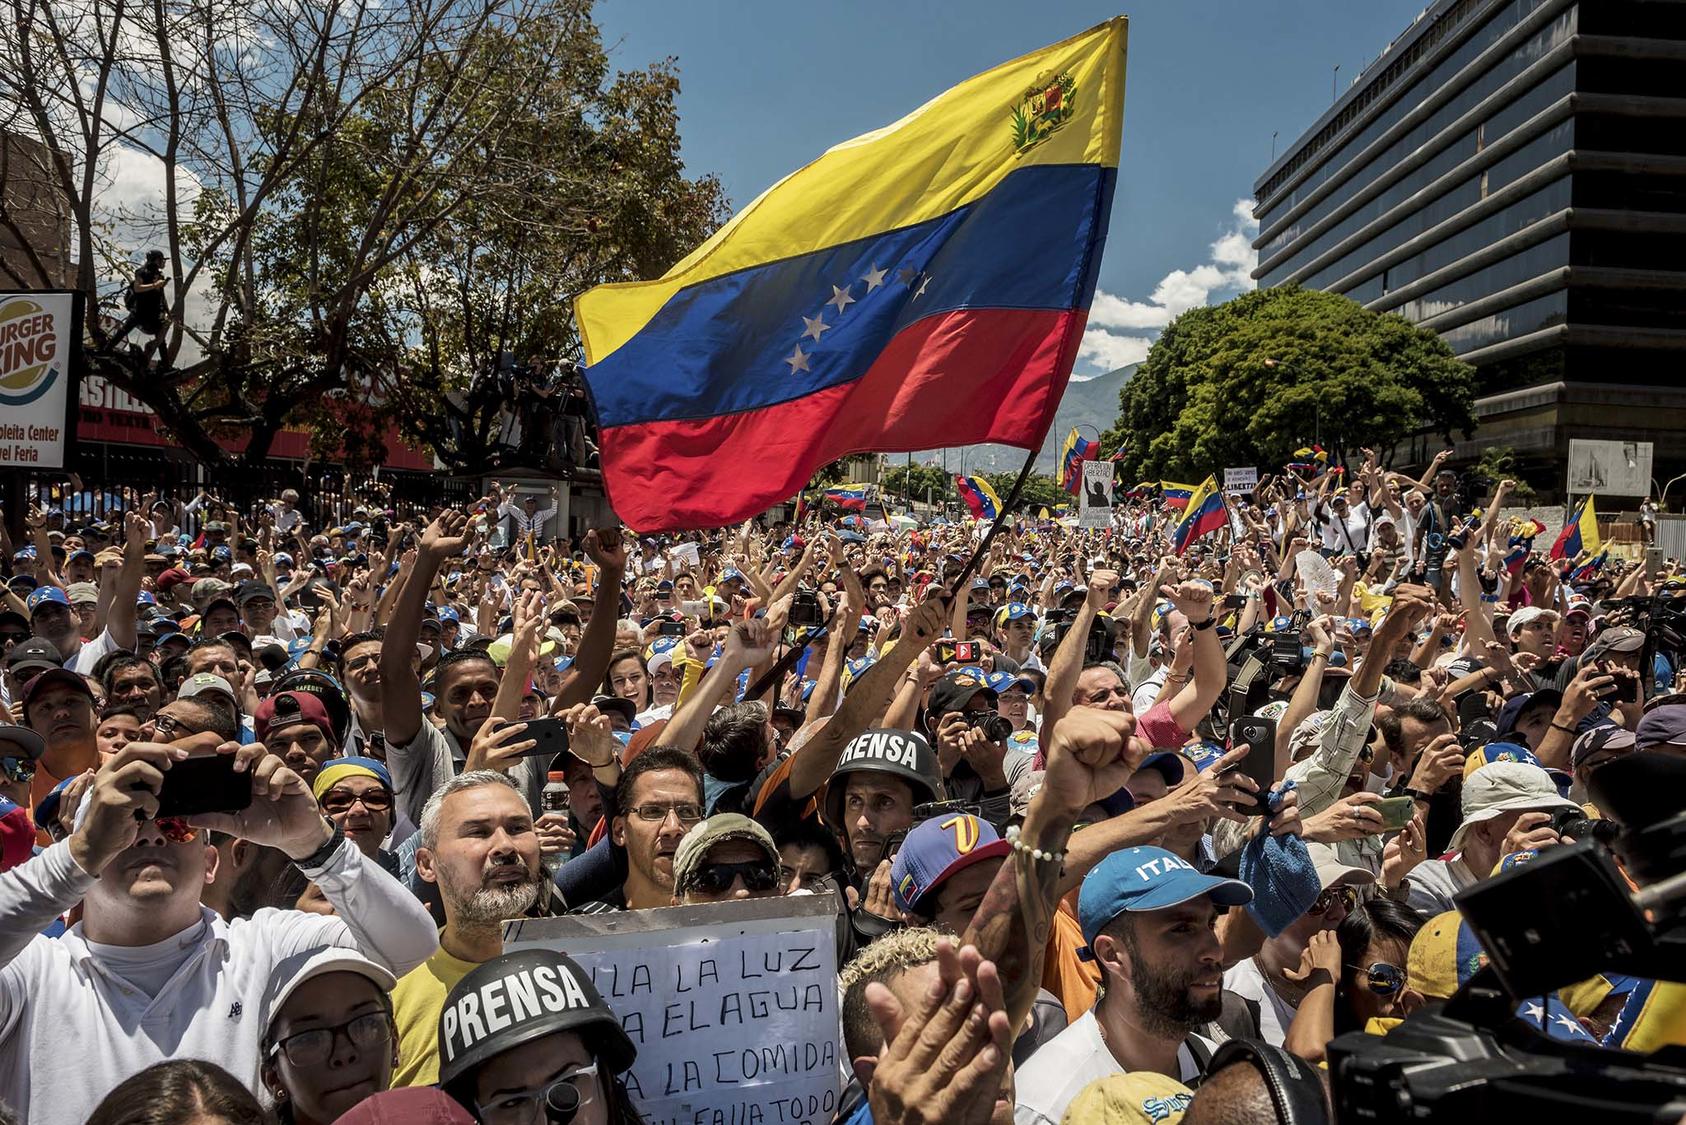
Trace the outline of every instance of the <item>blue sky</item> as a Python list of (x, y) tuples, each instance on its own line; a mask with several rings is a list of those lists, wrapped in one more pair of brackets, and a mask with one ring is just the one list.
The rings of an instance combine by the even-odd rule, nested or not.
[[(1250, 221), (1239, 206), (1270, 159), (1274, 130), (1279, 152), (1328, 108), (1337, 64), (1342, 88), (1412, 21), (1429, 0), (1143, 0), (1121, 10), (1132, 18), (1119, 189), (1078, 377), (1138, 360), (1169, 316), (1193, 305), (1224, 300), (1238, 292), (1252, 264)], [(735, 207), (745, 204), (772, 182), (840, 141), (889, 123), (961, 79), (1117, 15), (1121, 8), (1098, 0), (813, 3), (754, 0), (600, 0), (596, 15), (616, 65), (628, 69), (671, 54), (680, 62), (682, 136), (688, 169), (719, 174)]]

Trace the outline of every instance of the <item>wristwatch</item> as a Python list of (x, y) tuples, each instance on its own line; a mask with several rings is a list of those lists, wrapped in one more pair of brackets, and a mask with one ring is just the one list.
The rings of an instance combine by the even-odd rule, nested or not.
[(1432, 795), (1408, 786), (1402, 790), (1402, 795), (1408, 796), (1415, 801), (1420, 801), (1426, 803), (1430, 801)]
[(330, 839), (310, 855), (292, 861), (294, 866), (301, 869), (319, 868), (325, 865), (339, 848), (345, 837), (342, 827), (325, 816), (324, 821), (331, 830)]

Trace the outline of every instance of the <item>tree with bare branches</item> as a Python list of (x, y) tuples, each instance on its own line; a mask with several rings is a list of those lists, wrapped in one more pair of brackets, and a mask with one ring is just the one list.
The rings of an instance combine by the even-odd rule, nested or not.
[[(0, 128), (39, 143), (36, 174), (55, 186), (71, 218), (76, 287), (88, 293), (90, 369), (148, 405), (181, 446), (205, 463), (260, 462), (283, 426), (310, 427), (322, 452), (374, 458), (389, 421), (436, 445), (449, 464), (472, 468), (493, 428), (483, 415), (445, 425), (499, 354), (518, 353), (524, 363), (561, 362), (578, 348), (565, 314), (573, 295), (598, 282), (656, 275), (720, 222), (725, 207), (716, 180), (687, 178), (679, 161), (673, 64), (612, 75), (587, 0), (259, 0), (238, 6), (208, 0), (12, 0), (0, 44), (14, 64), (0, 73)], [(110, 330), (131, 258), (154, 247), (168, 255), (170, 321), (157, 363)], [(53, 284), (27, 262), (21, 284)]]

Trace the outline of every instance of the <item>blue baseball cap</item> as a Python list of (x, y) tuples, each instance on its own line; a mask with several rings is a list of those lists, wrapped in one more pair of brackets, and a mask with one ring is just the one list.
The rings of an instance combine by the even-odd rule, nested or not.
[(453, 607), (447, 606), (438, 608), (437, 617), (441, 622), (450, 621), (460, 623), (460, 614), (458, 610)]
[(1277, 615), (1270, 620), (1268, 632), (1279, 633), (1293, 631), (1294, 627), (1292, 617), (1288, 615)]
[(1140, 763), (1137, 770), (1153, 769), (1161, 774), (1167, 787), (1174, 787), (1180, 784), (1184, 778), (1187, 761), (1181, 752), (1175, 750), (1161, 750), (1149, 754)]
[(79, 549), (69, 553), (66, 562), (73, 562), (85, 558), (90, 561), (94, 561), (95, 557), (92, 552), (84, 549)]
[(986, 678), (986, 685), (999, 696), (1011, 690), (1018, 689), (1033, 695), (1037, 691), (1035, 681), (1029, 678), (1001, 671), (989, 673)]
[(69, 608), (70, 604), (67, 594), (64, 590), (56, 586), (43, 586), (31, 591), (26, 600), (26, 606), (32, 616), (41, 605), (52, 603)]
[(933, 891), (949, 878), (966, 868), (988, 859), (1006, 856), (1012, 850), (1010, 842), (1001, 839), (992, 825), (971, 814), (959, 814), (952, 816), (927, 820), (910, 830), (892, 863), (891, 878), (893, 897), (899, 909), (919, 914)]
[[(1085, 941), (1091, 946), (1099, 933), (1123, 912), (1145, 912), (1169, 908), (1208, 894), (1218, 906), (1243, 906), (1253, 899), (1253, 889), (1241, 880), (1202, 875), (1195, 867), (1164, 848), (1140, 845), (1114, 852), (1101, 861), (1083, 880), (1079, 894), (1078, 916)], [(1093, 960), (1089, 947), (1079, 951), (1080, 958)]]

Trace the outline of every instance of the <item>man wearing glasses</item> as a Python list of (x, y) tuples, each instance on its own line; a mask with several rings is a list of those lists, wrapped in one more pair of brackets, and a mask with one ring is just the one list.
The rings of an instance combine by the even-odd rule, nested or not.
[(30, 791), (37, 763), (46, 746), (40, 736), (25, 727), (0, 722), (0, 871), (7, 870), (26, 861), (32, 853), (36, 832), (30, 816)]
[(670, 747), (660, 747), (642, 752), (626, 766), (616, 789), (616, 812), (609, 831), (614, 844), (626, 850), (628, 871), (622, 888), (626, 909), (637, 910), (672, 905), (675, 893), (674, 867), (677, 850), (686, 833), (704, 818), (703, 776), (693, 754)]
[[(249, 809), (183, 818), (157, 816), (166, 776), (190, 751), (176, 743), (131, 742), (100, 767), (72, 835), (0, 877), (0, 1087), (20, 1114), (45, 1125), (81, 1123), (116, 1084), (166, 1058), (199, 1058), (219, 1064), (250, 1089), (259, 1086), (264, 1027), (258, 999), (283, 961), (307, 950), (334, 945), (359, 949), (391, 972), (402, 973), (423, 962), (437, 945), (424, 908), (398, 882), (369, 862), (326, 821), (301, 778), (261, 746), (221, 742), (214, 753), (234, 755), (234, 770), (252, 777), (253, 795)], [(293, 911), (261, 911), (251, 919), (226, 922), (200, 902), (206, 884), (217, 877), (218, 853), (202, 833), (219, 831), (278, 849), (325, 892), (338, 917), (324, 917)], [(83, 918), (56, 941), (40, 936), (41, 930), (80, 901)], [(189, 724), (192, 717), (173, 704), (160, 711), (153, 725)], [(76, 1050), (66, 1050), (65, 1027), (75, 1026)]]

